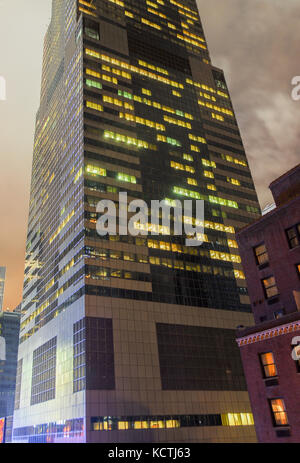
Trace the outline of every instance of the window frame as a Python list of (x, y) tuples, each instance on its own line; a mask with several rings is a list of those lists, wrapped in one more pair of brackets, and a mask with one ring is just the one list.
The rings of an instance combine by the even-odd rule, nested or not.
[[(269, 265), (269, 257), (267, 248), (265, 244), (265, 242), (261, 242), (261, 243), (253, 247), (253, 250), (256, 263), (257, 266), (265, 266)], [(266, 247), (265, 248), (265, 252), (258, 255), (256, 252), (257, 249), (262, 246)], [(259, 257), (264, 255), (266, 254), (267, 256), (267, 261), (261, 262), (259, 262)]]
[[(274, 354), (272, 351), (268, 351), (266, 352), (262, 352), (258, 354), (259, 356), (260, 364), (262, 369), (263, 379), (267, 379), (266, 380), (274, 378), (278, 378), (278, 371), (274, 356)], [(276, 372), (276, 374), (274, 375), (267, 376), (265, 367), (274, 365)], [(268, 364), (264, 364), (263, 361), (262, 357), (267, 354), (271, 354), (273, 359), (273, 363)]]
[[(265, 297), (265, 298), (269, 300), (273, 298), (278, 297), (280, 294), (277, 284), (276, 279), (274, 275), (268, 275), (270, 276), (261, 279), (261, 283), (264, 291)], [(276, 283), (268, 288), (267, 289), (264, 283), (264, 281), (269, 280), (267, 279), (274, 278), (274, 282)], [(269, 296), (267, 292), (270, 288), (274, 288), (272, 287), (276, 287), (277, 291), (277, 293)]]
[[(289, 423), (286, 405), (284, 399), (281, 397), (275, 397), (270, 399), (269, 398), (269, 403), (273, 422), (273, 426), (276, 428), (283, 427), (288, 427), (290, 426)], [(279, 400), (282, 401), (284, 409), (282, 412), (275, 412), (271, 403)], [(279, 414), (285, 414), (286, 419), (287, 423), (285, 424), (281, 424), (277, 423), (276, 416)]]
[[(286, 236), (288, 243), (290, 249), (294, 249), (300, 246), (300, 222), (285, 230)], [(294, 230), (295, 232), (296, 233), (294, 238), (290, 238), (288, 234), (291, 230)], [(297, 238), (298, 244), (294, 246), (291, 245), (291, 240)]]

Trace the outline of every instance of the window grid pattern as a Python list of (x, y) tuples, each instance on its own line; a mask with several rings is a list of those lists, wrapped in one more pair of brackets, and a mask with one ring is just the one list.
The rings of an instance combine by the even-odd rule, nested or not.
[(85, 389), (86, 385), (86, 363), (85, 354), (86, 338), (85, 319), (83, 319), (74, 324), (73, 345), (74, 356), (73, 371), (73, 393), (78, 392)]
[(55, 398), (56, 382), (56, 362), (57, 340), (56, 336), (33, 352), (32, 384), (31, 395), (31, 405), (38, 404)]
[(185, 427), (197, 427), (220, 426), (254, 426), (253, 414), (249, 413), (227, 413), (225, 414), (193, 415), (178, 415), (156, 416), (134, 416), (112, 417), (91, 417), (91, 427), (92, 431), (110, 431), (119, 430), (123, 431), (128, 430), (175, 429)]
[(16, 383), (15, 398), (15, 404), (14, 406), (15, 410), (19, 409), (20, 407), (21, 386), (22, 374), (23, 363), (23, 359), (19, 359), (17, 365)]

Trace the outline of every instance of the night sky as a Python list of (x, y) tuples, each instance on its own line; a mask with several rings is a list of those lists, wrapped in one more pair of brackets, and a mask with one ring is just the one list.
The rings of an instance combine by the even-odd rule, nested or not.
[[(293, 101), (291, 97), (291, 79), (300, 74), (299, 50), (300, 46), (300, 0), (197, 0), (213, 64), (224, 69), (226, 78), (262, 208), (272, 199), (268, 189), (270, 182), (298, 163), (300, 158), (300, 101)], [(7, 279), (4, 306), (12, 309), (21, 301), (25, 250), (35, 116), (38, 109), (42, 60), (43, 38), (50, 20), (51, 0), (0, 0), (0, 75), (5, 77), (7, 85), (7, 102), (0, 101), (0, 215), (1, 219), (0, 238), (0, 266), (7, 266)]]

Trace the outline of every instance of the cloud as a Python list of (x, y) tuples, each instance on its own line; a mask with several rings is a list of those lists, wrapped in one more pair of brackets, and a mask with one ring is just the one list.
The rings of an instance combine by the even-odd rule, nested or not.
[(255, 183), (259, 197), (262, 206), (271, 201), (271, 195), (268, 189), (270, 182), (298, 163), (300, 158), (299, 137), (300, 102), (295, 102), (291, 97), (292, 88), (291, 83), (292, 77), (300, 74), (298, 54), (300, 39), (300, 4), (298, 0), (276, 1), (272, 0), (212, 0), (208, 3), (204, 0), (198, 0), (199, 9), (213, 63), (224, 70)]

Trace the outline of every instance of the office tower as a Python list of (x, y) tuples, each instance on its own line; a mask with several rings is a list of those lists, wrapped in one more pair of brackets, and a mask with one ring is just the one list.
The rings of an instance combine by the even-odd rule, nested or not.
[(5, 355), (0, 358), (0, 418), (5, 418), (13, 415), (16, 380), (16, 374), (18, 353), (20, 318), (20, 313), (14, 312), (0, 312), (0, 341), (2, 346), (5, 345)]
[[(235, 337), (235, 327), (253, 322), (234, 231), (259, 217), (259, 205), (223, 72), (212, 65), (195, 1), (189, 0), (110, 0), (88, 1), (53, 1), (51, 22), (45, 40), (40, 104), (36, 122), (29, 220), (13, 437), (15, 442), (172, 442), (217, 442), (252, 441), (256, 439), (248, 396)], [(171, 205), (175, 199), (205, 200), (205, 243), (199, 247), (186, 247), (184, 237), (171, 235), (163, 228), (155, 229), (165, 234), (132, 236), (112, 235), (101, 238), (96, 231), (96, 205), (102, 198), (118, 202), (119, 192), (128, 192), (128, 199), (165, 200)], [(183, 219), (191, 223), (194, 218), (187, 216)], [(150, 222), (143, 227), (151, 230)]]
[(255, 326), (239, 330), (237, 338), (240, 349), (256, 426), (258, 441), (263, 442), (290, 442), (299, 442), (300, 434), (299, 418), (300, 406), (299, 380), (300, 364), (300, 251), (300, 164), (271, 183), (270, 187), (275, 201), (274, 207), (259, 220), (240, 231), (237, 236), (248, 285), (255, 322)]
[(1, 312), (3, 307), (4, 291), (5, 284), (6, 268), (4, 267), (0, 267), (0, 312)]

